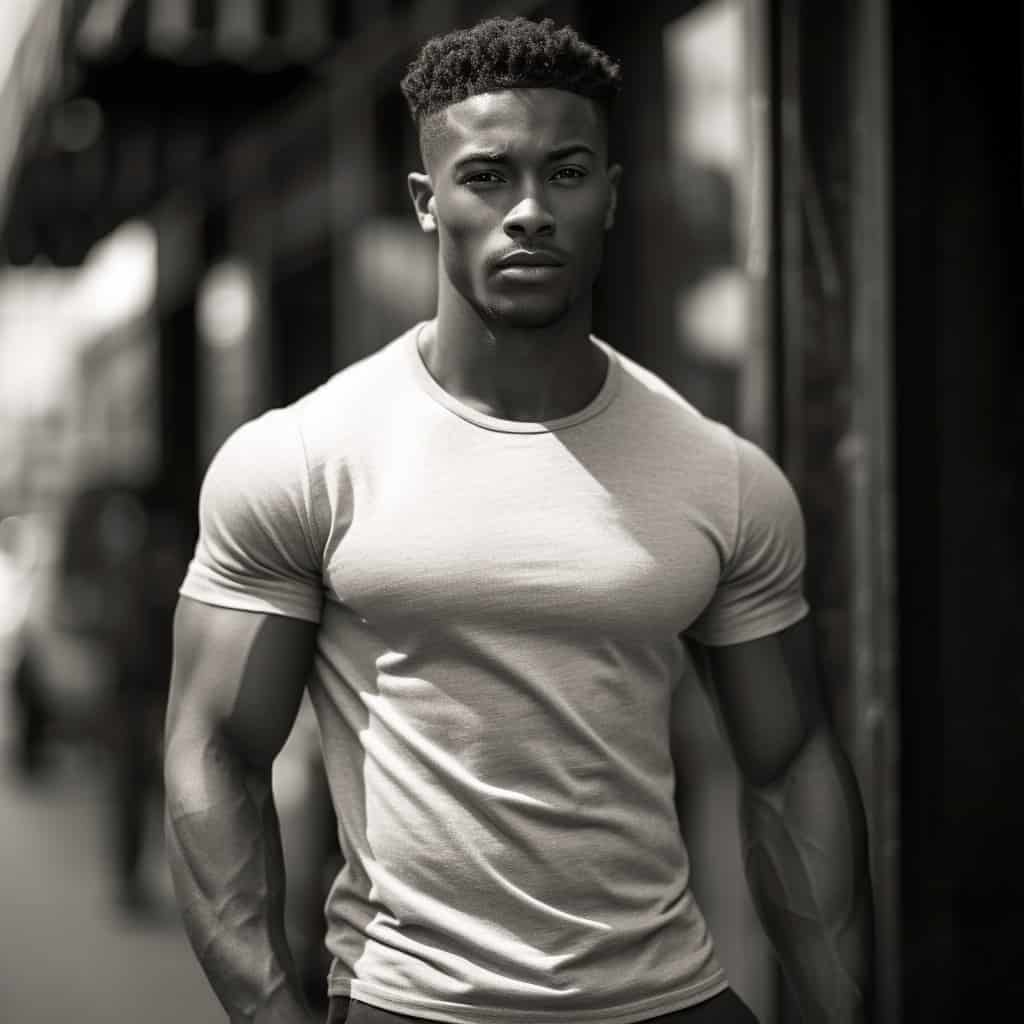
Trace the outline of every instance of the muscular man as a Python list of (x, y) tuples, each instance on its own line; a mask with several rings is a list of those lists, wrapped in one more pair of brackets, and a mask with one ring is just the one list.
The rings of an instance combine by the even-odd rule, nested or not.
[(864, 1021), (869, 980), (871, 907), (863, 816), (853, 776), (821, 709), (802, 584), (802, 515), (784, 475), (758, 448), (702, 415), (662, 381), (592, 334), (592, 288), (615, 212), (620, 166), (608, 161), (607, 117), (620, 69), (569, 29), (519, 19), (490, 21), (426, 44), (402, 83), (420, 133), (425, 170), (408, 175), (417, 219), (439, 241), (437, 314), (297, 401), (243, 426), (216, 455), (203, 486), (200, 541), (181, 591), (167, 741), (168, 837), (176, 886), (195, 952), (232, 1021), (309, 1022), (281, 924), (284, 877), (269, 775), (307, 683), (318, 721), (344, 861), (327, 903), (331, 1021), (478, 1024), (625, 1024), (657, 1018), (681, 1024), (751, 1021), (754, 1016), (729, 987), (689, 882), (688, 859), (676, 809), (671, 704), (692, 643), (703, 661), (744, 782), (741, 808), (747, 875), (764, 924), (808, 1022)]

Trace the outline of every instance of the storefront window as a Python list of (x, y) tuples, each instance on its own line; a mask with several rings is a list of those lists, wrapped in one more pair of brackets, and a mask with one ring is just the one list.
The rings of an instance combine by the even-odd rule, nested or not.
[(759, 0), (710, 0), (668, 23), (663, 29), (666, 148), (669, 161), (670, 187), (678, 231), (672, 256), (676, 271), (670, 303), (672, 347), (663, 367), (675, 384), (709, 415), (729, 423), (754, 440), (765, 444), (769, 430), (766, 399), (768, 391), (766, 288), (768, 197), (766, 174), (767, 102), (761, 73), (763, 46), (759, 21), (763, 14)]
[(226, 261), (210, 268), (200, 286), (197, 304), (197, 316), (200, 345), (199, 385), (200, 389), (201, 459), (204, 466), (232, 430), (254, 414), (257, 397), (256, 366), (254, 347), (257, 308), (253, 278), (250, 269), (240, 262)]

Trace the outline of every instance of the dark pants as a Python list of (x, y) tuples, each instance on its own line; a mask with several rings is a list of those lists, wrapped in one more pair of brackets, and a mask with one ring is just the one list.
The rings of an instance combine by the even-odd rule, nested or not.
[(36, 653), (27, 641), (15, 668), (12, 680), (15, 716), (19, 719), (15, 750), (15, 767), (22, 776), (27, 779), (36, 777), (44, 767), (44, 748), (53, 716), (43, 693), (43, 683), (37, 666)]
[(117, 898), (130, 910), (136, 902), (145, 902), (142, 866), (146, 848), (150, 811), (162, 796), (162, 728), (166, 697), (164, 692), (154, 687), (148, 679), (125, 673), (118, 681), (113, 704), (107, 715), (107, 739), (113, 763), (110, 821), (111, 847)]
[[(729, 988), (721, 993), (694, 1006), (649, 1019), (643, 1024), (758, 1024), (757, 1019), (747, 1005)], [(346, 997), (333, 997), (330, 1002), (327, 1024), (432, 1024), (428, 1021), (383, 1010)]]

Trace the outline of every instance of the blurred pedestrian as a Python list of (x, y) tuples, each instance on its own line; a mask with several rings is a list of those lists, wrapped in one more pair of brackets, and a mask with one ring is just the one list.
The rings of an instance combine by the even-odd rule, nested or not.
[(552, 22), (495, 19), (427, 43), (402, 82), (420, 133), (424, 170), (408, 176), (419, 225), (438, 237), (438, 314), (287, 408), (270, 412), (236, 432), (214, 459), (202, 488), (200, 541), (181, 591), (167, 737), (168, 837), (174, 877), (191, 942), (231, 1018), (310, 1021), (280, 923), (285, 882), (269, 772), (307, 685), (318, 719), (344, 861), (327, 904), (332, 1022), (669, 1022), (738, 1024), (754, 1017), (729, 985), (692, 890), (675, 800), (673, 697), (692, 645), (706, 667), (743, 779), (743, 820), (748, 877), (766, 928), (808, 1021), (864, 1021), (869, 994), (871, 909), (863, 815), (853, 775), (821, 708), (802, 583), (804, 548), (801, 512), (785, 476), (761, 450), (700, 414), (665, 383), (592, 334), (592, 289), (615, 213), (621, 168), (608, 159), (607, 116), (621, 73), (607, 56)]
[(35, 525), (29, 517), (9, 516), (0, 521), (0, 665), (5, 685), (9, 685), (11, 721), (11, 762), (16, 776), (24, 780), (36, 780), (45, 768), (44, 756), (53, 714), (45, 690), (32, 620), (37, 564)]
[(65, 591), (63, 624), (93, 642), (104, 654), (111, 676), (97, 719), (97, 735), (110, 760), (109, 846), (112, 866), (112, 899), (119, 908), (131, 914), (144, 914), (156, 909), (156, 898), (145, 882), (145, 856), (152, 819), (162, 796), (162, 725), (171, 670), (173, 614), (177, 588), (186, 560), (182, 531), (167, 503), (161, 501), (155, 489), (114, 480), (95, 483), (78, 492), (70, 503), (59, 574)]

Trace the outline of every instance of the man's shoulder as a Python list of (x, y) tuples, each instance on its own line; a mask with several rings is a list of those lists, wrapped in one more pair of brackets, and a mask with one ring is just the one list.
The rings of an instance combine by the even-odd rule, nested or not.
[(309, 458), (319, 462), (326, 453), (337, 453), (356, 443), (361, 436), (372, 436), (379, 432), (381, 419), (393, 414), (395, 406), (408, 386), (407, 361), (407, 342), (414, 329), (410, 329), (372, 353), (362, 357), (339, 370), (318, 386), (300, 397), (284, 409), (300, 434)]
[(244, 482), (251, 488), (264, 481), (276, 487), (287, 484), (299, 486), (313, 468), (344, 455), (358, 446), (360, 437), (372, 437), (379, 426), (376, 421), (386, 414), (402, 385), (401, 377), (402, 361), (400, 346), (405, 334), (375, 352), (338, 371), (320, 385), (286, 405), (268, 409), (241, 424), (223, 442), (214, 456), (207, 475)]
[(382, 397), (392, 390), (401, 386), (401, 373), (406, 361), (405, 347), (412, 333), (410, 329), (376, 350), (355, 360), (337, 371), (315, 388), (296, 399), (291, 405), (303, 420), (315, 417), (345, 416), (355, 410), (364, 411), (367, 406), (378, 406)]
[(667, 432), (691, 451), (696, 448), (733, 466), (736, 458), (736, 436), (729, 426), (708, 416), (683, 394), (656, 372), (614, 348), (622, 376), (623, 412), (647, 436)]

